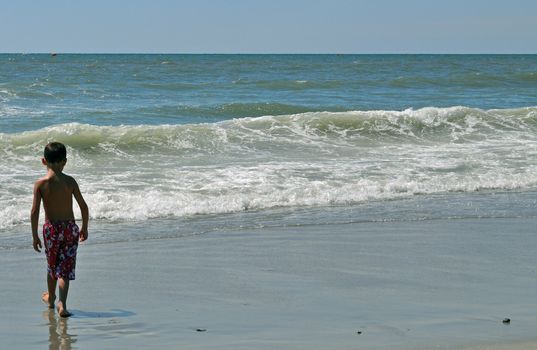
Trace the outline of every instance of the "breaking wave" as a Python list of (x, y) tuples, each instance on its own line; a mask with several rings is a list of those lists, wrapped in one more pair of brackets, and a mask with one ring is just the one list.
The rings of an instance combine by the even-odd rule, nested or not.
[(53, 140), (64, 142), (68, 147), (68, 165), (65, 171), (77, 178), (89, 204), (92, 218), (115, 221), (228, 213), (282, 207), (341, 205), (441, 193), (499, 190), (530, 189), (537, 187), (537, 107), (495, 110), (484, 110), (465, 107), (436, 108), (430, 107), (416, 110), (388, 111), (309, 112), (295, 114), (234, 119), (216, 123), (177, 125), (100, 126), (73, 123), (56, 125), (37, 130), (17, 133), (0, 133), (0, 167), (11, 170), (1, 175), (0, 188), (0, 229), (6, 229), (26, 222), (30, 205), (32, 182), (44, 172), (39, 160), (44, 144)]

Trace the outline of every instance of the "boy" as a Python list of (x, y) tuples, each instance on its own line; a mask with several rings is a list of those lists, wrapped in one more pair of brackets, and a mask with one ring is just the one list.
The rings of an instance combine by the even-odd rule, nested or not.
[[(35, 182), (33, 194), (33, 203), (31, 211), (31, 221), (33, 240), (33, 247), (37, 252), (41, 252), (42, 245), (37, 233), (40, 207), (42, 199), (45, 213), (45, 222), (43, 226), (43, 236), (48, 267), (47, 281), (48, 291), (43, 293), (42, 300), (53, 310), (56, 297), (56, 284), (59, 279), (59, 299), (56, 308), (61, 317), (67, 317), (71, 316), (66, 303), (69, 286), (69, 281), (75, 279), (76, 252), (79, 240), (84, 242), (88, 237), (88, 208), (82, 196), (75, 180), (62, 172), (67, 160), (65, 146), (58, 142), (51, 142), (45, 146), (42, 162), (47, 168), (47, 175)], [(80, 231), (75, 222), (72, 206), (73, 195), (81, 209), (82, 219), (82, 228)]]

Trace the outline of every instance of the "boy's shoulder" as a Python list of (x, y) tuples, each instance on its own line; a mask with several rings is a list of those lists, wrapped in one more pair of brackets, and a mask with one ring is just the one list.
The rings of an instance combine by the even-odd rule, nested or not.
[(73, 186), (78, 186), (77, 182), (73, 176), (67, 175), (66, 176), (70, 182)]
[(75, 187), (77, 184), (76, 180), (71, 176), (64, 173), (60, 173), (62, 174), (58, 177), (60, 177), (61, 181), (63, 181), (68, 184), (67, 185), (71, 187)]
[(71, 176), (62, 172), (61, 175), (65, 180), (70, 181), (76, 182), (74, 178), (74, 177)]
[[(65, 182), (69, 185), (71, 186), (75, 186), (77, 184), (75, 179), (71, 176), (64, 173), (61, 173), (61, 175), (55, 175), (55, 177), (61, 181)], [(49, 176), (45, 176), (40, 178), (36, 180), (35, 185), (36, 187), (40, 187), (46, 184), (51, 181), (53, 177)]]
[(48, 181), (49, 181), (50, 178), (46, 176), (40, 178), (35, 181), (35, 186), (38, 187), (42, 186), (44, 184)]

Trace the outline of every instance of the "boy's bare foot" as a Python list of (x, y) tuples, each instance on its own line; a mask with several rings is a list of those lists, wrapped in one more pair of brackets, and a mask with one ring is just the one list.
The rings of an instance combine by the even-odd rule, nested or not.
[(63, 307), (63, 304), (60, 300), (57, 304), (56, 308), (58, 312), (59, 315), (64, 318), (72, 316), (72, 314)]
[(54, 299), (50, 300), (48, 292), (43, 292), (42, 295), (42, 300), (49, 308), (50, 309), (54, 309)]

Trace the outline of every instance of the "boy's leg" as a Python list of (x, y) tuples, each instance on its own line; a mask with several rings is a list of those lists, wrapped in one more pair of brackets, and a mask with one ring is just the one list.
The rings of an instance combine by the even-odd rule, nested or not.
[(54, 308), (54, 304), (56, 297), (55, 292), (56, 288), (57, 280), (53, 278), (50, 274), (47, 274), (47, 284), (48, 292), (43, 292), (42, 297), (43, 302), (49, 306), (49, 308), (53, 309)]
[(71, 313), (67, 311), (67, 303), (66, 303), (69, 287), (69, 280), (64, 278), (60, 278), (59, 281), (59, 301), (57, 305), (58, 313), (59, 313), (61, 317), (67, 317), (71, 316)]

